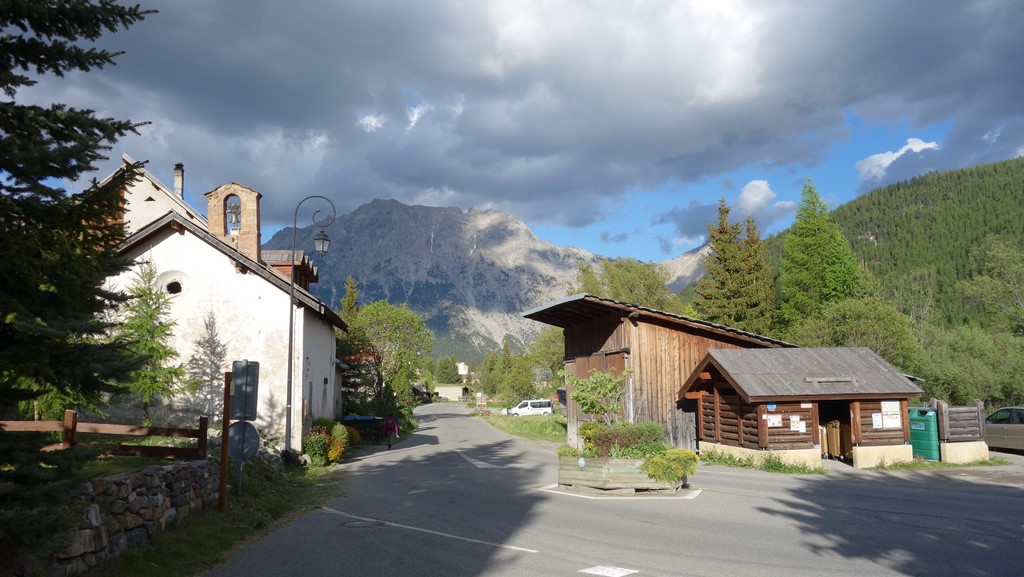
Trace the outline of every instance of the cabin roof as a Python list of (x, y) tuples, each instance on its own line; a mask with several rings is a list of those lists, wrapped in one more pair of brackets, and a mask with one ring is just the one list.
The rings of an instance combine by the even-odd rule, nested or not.
[(800, 397), (809, 400), (835, 398), (902, 398), (919, 396), (925, 393), (908, 378), (869, 348), (786, 348), (764, 349), (711, 349), (683, 385), (683, 392), (689, 390), (700, 379), (699, 374), (714, 366), (746, 401), (760, 402)]
[(564, 328), (599, 318), (606, 318), (610, 315), (640, 319), (657, 320), (681, 329), (687, 328), (704, 330), (723, 335), (728, 335), (748, 341), (776, 347), (795, 347), (796, 345), (779, 340), (734, 328), (633, 304), (582, 293), (558, 300), (527, 311), (521, 314), (526, 318), (547, 324)]

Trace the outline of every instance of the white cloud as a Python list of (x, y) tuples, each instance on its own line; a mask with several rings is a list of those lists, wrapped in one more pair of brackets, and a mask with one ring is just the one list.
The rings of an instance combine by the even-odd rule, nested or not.
[(776, 195), (771, 189), (766, 180), (754, 180), (745, 185), (733, 206), (744, 215), (753, 215), (763, 210)]
[(371, 133), (383, 127), (385, 118), (380, 115), (367, 115), (362, 117), (357, 122), (357, 124), (364, 132)]
[(428, 111), (432, 109), (432, 107), (424, 102), (414, 107), (409, 107), (407, 110), (407, 114), (409, 122), (405, 130), (410, 131), (415, 127), (421, 117)]
[[(338, 191), (338, 211), (349, 211), (377, 197), (412, 202), (429, 189), (443, 191), (434, 198), (463, 208), (497, 206), (531, 223), (580, 227), (622, 217), (622, 211), (592, 209), (636, 193), (673, 185), (681, 192), (657, 211), (679, 208), (680, 239), (700, 235), (720, 191), (707, 192), (699, 184), (765, 167), (777, 190), (755, 180), (738, 201), (736, 211), (756, 214), (762, 227), (790, 208), (777, 198), (798, 196), (799, 185), (783, 184), (781, 174), (815, 177), (842, 139), (860, 134), (848, 127), (851, 116), (873, 126), (944, 127), (940, 152), (924, 141), (862, 160), (856, 167), (872, 187), (917, 174), (923, 165), (938, 170), (1009, 158), (1024, 147), (1019, 95), (1024, 92), (1024, 75), (1006, 72), (1006, 55), (1024, 53), (1024, 2), (980, 0), (970, 4), (948, 0), (937, 10), (930, 0), (898, 2), (790, 2), (677, 0), (670, 2), (611, 2), (520, 0), (285, 3), (271, 0), (175, 0), (128, 31), (104, 36), (103, 45), (121, 52), (115, 67), (46, 80), (17, 96), (111, 112), (114, 116), (153, 123), (116, 146), (161, 168), (185, 162), (193, 179), (208, 178), (213, 186), (233, 180), (286, 197), (310, 189)], [(290, 201), (274, 199), (265, 204), (265, 220), (291, 221)], [(321, 147), (284, 143), (318, 133), (327, 139)], [(316, 170), (292, 174), (308, 168), (309, 146), (318, 151)], [(701, 214), (683, 215), (692, 200)], [(117, 153), (100, 171), (117, 167)]]
[(887, 168), (900, 157), (910, 152), (917, 153), (927, 150), (937, 150), (940, 146), (935, 142), (926, 142), (917, 138), (909, 138), (906, 145), (895, 151), (891, 151), (875, 154), (857, 162), (855, 166), (861, 181), (872, 180), (881, 180), (886, 176)]

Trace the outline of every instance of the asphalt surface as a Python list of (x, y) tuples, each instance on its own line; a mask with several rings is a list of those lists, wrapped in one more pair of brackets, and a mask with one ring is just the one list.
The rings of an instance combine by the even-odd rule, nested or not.
[(391, 449), (368, 448), (343, 465), (345, 496), (250, 545), (206, 577), (382, 575), (401, 577), (437, 576), (598, 575), (742, 577), (750, 575), (783, 577), (934, 575), (990, 577), (1020, 574), (1015, 568), (1024, 560), (1024, 456), (998, 453), (1011, 464), (986, 467), (885, 471), (857, 470), (837, 462), (824, 462), (828, 475), (785, 475), (702, 464), (687, 490), (676, 496), (599, 498), (565, 493), (552, 488), (558, 473), (553, 444), (528, 441), (500, 433), (459, 405), (444, 403), (417, 408), (420, 430)]

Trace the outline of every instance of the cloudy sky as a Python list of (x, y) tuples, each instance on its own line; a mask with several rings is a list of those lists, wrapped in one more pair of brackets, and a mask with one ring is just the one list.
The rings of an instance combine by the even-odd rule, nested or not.
[[(125, 51), (114, 68), (44, 81), (18, 98), (62, 102), (149, 124), (116, 145), (114, 157), (125, 151), (170, 185), (174, 162), (185, 164), (187, 201), (204, 208), (201, 193), (235, 180), (262, 192), (265, 233), (291, 224), (297, 200), (312, 193), (331, 197), (340, 215), (376, 198), (394, 198), (409, 204), (500, 209), (523, 219), (543, 240), (580, 247), (604, 255), (662, 261), (701, 244), (721, 196), (732, 206), (735, 221), (753, 213), (763, 231), (774, 232), (790, 224), (803, 180), (812, 178), (823, 198), (834, 207), (878, 186), (928, 171), (973, 165), (1024, 155), (1024, 3), (1012, 0), (900, 1), (652, 1), (410, 0), (404, 1), (138, 0), (160, 11), (128, 30), (103, 37), (102, 46)], [(299, 226), (309, 225), (309, 215), (300, 214)]]

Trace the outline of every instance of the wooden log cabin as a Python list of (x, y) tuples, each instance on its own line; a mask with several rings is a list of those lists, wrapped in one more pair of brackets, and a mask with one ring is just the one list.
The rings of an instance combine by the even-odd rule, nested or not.
[[(644, 307), (580, 293), (524, 313), (526, 318), (563, 328), (565, 338), (564, 365), (566, 372), (579, 378), (587, 378), (591, 369), (621, 374), (625, 370), (629, 370), (621, 410), (626, 422), (655, 421), (665, 426), (670, 442), (677, 447), (697, 450), (693, 408), (683, 406), (682, 386), (710, 349), (793, 347), (787, 343), (736, 329)], [(568, 444), (579, 447), (578, 424), (591, 418), (580, 413), (578, 404), (570, 399), (571, 390), (567, 390)]]
[(817, 467), (823, 455), (849, 460), (854, 467), (867, 468), (886, 462), (909, 461), (913, 459), (908, 418), (908, 400), (923, 394), (922, 390), (874, 352), (866, 348), (779, 348), (755, 350), (710, 349), (683, 385), (682, 396), (697, 403), (697, 433), (701, 451), (712, 450), (742, 457), (763, 458), (765, 451), (771, 451), (785, 461)]

